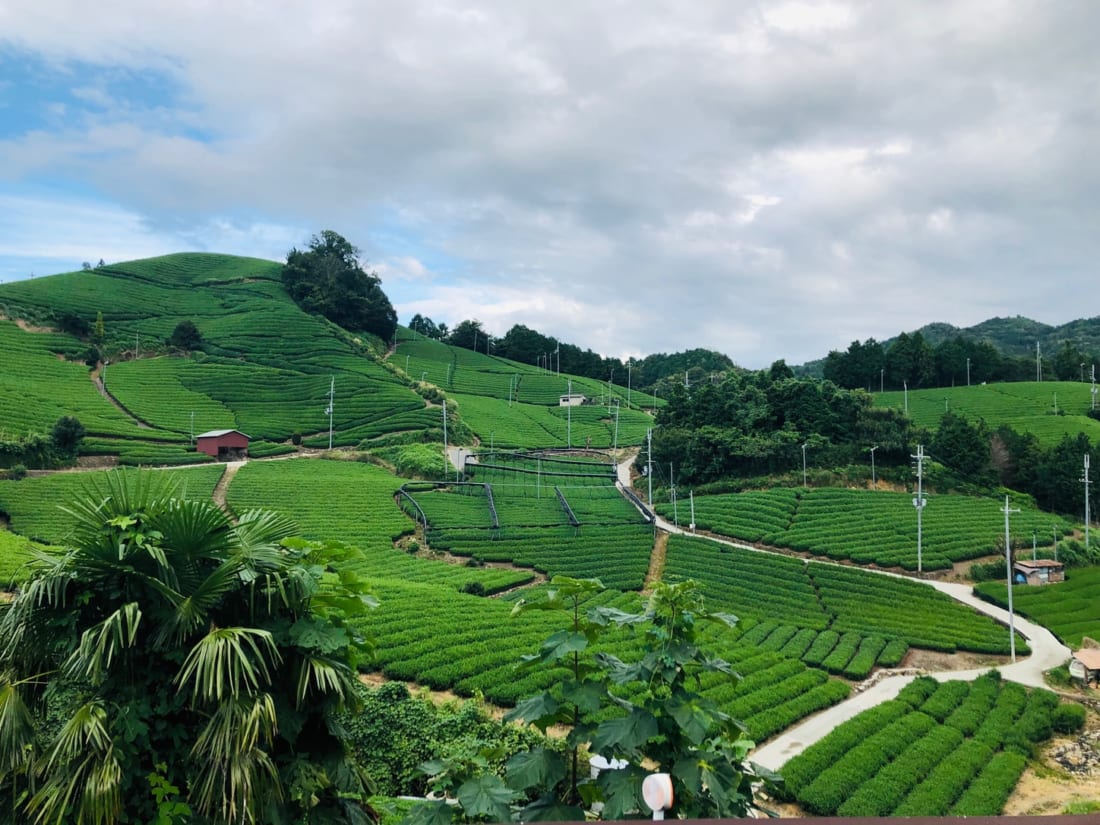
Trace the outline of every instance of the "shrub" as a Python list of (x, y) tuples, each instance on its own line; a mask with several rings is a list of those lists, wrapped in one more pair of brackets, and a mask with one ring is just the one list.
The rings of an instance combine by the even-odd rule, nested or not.
[(8, 478), (15, 480), (21, 480), (27, 476), (27, 469), (25, 465), (21, 464), (16, 464), (8, 470)]
[(302, 435), (300, 431), (297, 431), (292, 434), (291, 439), (292, 444), (296, 446), (300, 446), (302, 441)]
[(485, 593), (485, 588), (482, 582), (478, 581), (471, 581), (462, 585), (460, 592), (467, 594), (478, 596), (483, 596)]
[(1051, 724), (1054, 731), (1060, 733), (1074, 733), (1080, 731), (1084, 726), (1086, 718), (1086, 709), (1081, 705), (1070, 703), (1062, 703), (1053, 711), (1051, 718)]

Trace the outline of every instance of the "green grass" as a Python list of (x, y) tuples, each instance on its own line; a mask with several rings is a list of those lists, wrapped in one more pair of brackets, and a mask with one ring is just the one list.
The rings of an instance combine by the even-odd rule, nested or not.
[(30, 564), (35, 557), (36, 552), (50, 552), (53, 548), (30, 540), (25, 537), (14, 534), (6, 530), (0, 530), (0, 591), (25, 581), (31, 571)]

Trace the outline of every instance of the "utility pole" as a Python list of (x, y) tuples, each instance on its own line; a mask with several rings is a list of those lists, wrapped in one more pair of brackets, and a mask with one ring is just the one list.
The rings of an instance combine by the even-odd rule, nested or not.
[(872, 474), (872, 483), (874, 487), (876, 484), (875, 457), (875, 452), (878, 448), (878, 445), (870, 447), (871, 462)]
[(903, 381), (904, 397), (904, 412), (908, 415), (908, 393), (907, 380)]
[(916, 460), (917, 464), (918, 491), (913, 503), (917, 513), (917, 569), (918, 575), (922, 575), (922, 512), (927, 502), (923, 492), (923, 464), (926, 459), (924, 452), (923, 445), (918, 445), (917, 454), (910, 457)]
[(328, 449), (331, 450), (333, 446), (333, 424), (334, 402), (334, 376), (332, 376), (330, 384), (330, 393), (329, 404), (325, 411), (329, 418), (329, 440)]
[(631, 394), (631, 376), (632, 364), (628, 362), (627, 366), (628, 370), (628, 391), (627, 404), (629, 409), (630, 404)]
[(618, 399), (616, 400), (615, 417), (615, 423), (614, 436), (613, 449), (617, 450), (617, 443), (619, 423), (620, 404)]
[(694, 505), (693, 490), (689, 492), (690, 501), (691, 515), (690, 528), (693, 535), (696, 531), (695, 515), (694, 510)]
[(1089, 491), (1090, 477), (1089, 479), (1090, 457), (1087, 453), (1084, 454), (1083, 475), (1081, 479), (1084, 485), (1085, 497), (1085, 544), (1086, 556), (1089, 551), (1090, 512)]
[(884, 368), (880, 368), (880, 393), (882, 393), (884, 388)]
[(191, 411), (190, 416), (190, 443), (194, 445), (194, 411)]
[(1008, 606), (1011, 662), (1016, 663), (1014, 620), (1012, 587), (1013, 589), (1010, 534), (1009, 525), (1009, 514), (1021, 512), (1018, 508), (1010, 509), (1009, 504), (1009, 496), (1006, 495), (1003, 511), (1005, 516), (1005, 545), (1007, 576)]
[(1052, 541), (1054, 561), (1057, 562), (1058, 560), (1058, 534), (1057, 525), (1052, 525)]
[(444, 479), (450, 474), (446, 470), (446, 465), (449, 460), (448, 453), (447, 422), (447, 410), (446, 399), (444, 399), (442, 405), (443, 427), (444, 449), (443, 448), (444, 468)]
[(966, 366), (967, 384), (968, 388), (971, 384), (970, 373), (970, 362), (971, 360), (968, 356), (966, 360)]
[(676, 494), (676, 490), (674, 480), (673, 465), (670, 461), (670, 493), (674, 511), (674, 523), (678, 528), (678, 512)]
[(1042, 377), (1042, 364), (1040, 346), (1040, 344), (1037, 340), (1036, 345), (1036, 381), (1041, 383)]
[(567, 384), (567, 448), (571, 448), (571, 410), (572, 404), (571, 379), (568, 379)]
[(1091, 367), (1091, 409), (1096, 410), (1096, 401), (1097, 391), (1096, 382), (1095, 363)]
[(802, 455), (803, 487), (805, 488), (808, 486), (807, 481), (807, 474), (806, 451), (808, 442), (805, 442), (801, 445)]
[(647, 430), (647, 468), (648, 490), (647, 503), (652, 508), (652, 479), (653, 475), (652, 460), (652, 428)]

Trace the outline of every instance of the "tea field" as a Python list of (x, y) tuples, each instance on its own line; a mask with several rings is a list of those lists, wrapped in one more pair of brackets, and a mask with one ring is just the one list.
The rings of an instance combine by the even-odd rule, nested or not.
[[(1093, 441), (1100, 439), (1100, 422), (1086, 417), (1092, 405), (1091, 386), (1088, 382), (1011, 382), (960, 387), (908, 390), (908, 412), (915, 425), (934, 430), (947, 409), (976, 422), (983, 420), (992, 429), (1006, 424), (1019, 432), (1033, 432), (1044, 446), (1055, 445), (1065, 434), (1074, 435), (1083, 432)], [(905, 392), (873, 393), (874, 405), (904, 410), (906, 405)]]
[[(917, 570), (916, 517), (912, 494), (883, 491), (816, 488), (805, 490), (785, 489), (695, 497), (696, 528), (733, 538), (855, 563)], [(1004, 520), (1002, 499), (946, 495), (928, 497), (922, 516), (922, 568), (926, 571), (950, 569), (955, 562), (1003, 552)], [(1032, 532), (1050, 537), (1052, 528), (1060, 535), (1070, 534), (1073, 526), (1068, 520), (1020, 503), (1021, 512), (1011, 515), (1011, 534), (1015, 544), (1031, 546)], [(672, 504), (662, 502), (655, 507), (665, 518), (672, 518)]]
[(846, 722), (781, 768), (787, 794), (815, 816), (872, 817), (1000, 815), (1035, 746), (1049, 739), (1060, 713), (1058, 696), (1046, 690), (1027, 690), (992, 673), (971, 683), (954, 681), (940, 683), (923, 676), (906, 686), (896, 700), (889, 701)]
[[(1100, 641), (1100, 567), (1069, 568), (1066, 573), (1066, 581), (1042, 586), (1013, 585), (1013, 604), (1016, 611), (1051, 630), (1064, 644), (1076, 648), (1080, 646), (1084, 635)], [(1007, 608), (1007, 586), (1002, 582), (984, 582), (975, 586), (975, 590), (982, 598)]]

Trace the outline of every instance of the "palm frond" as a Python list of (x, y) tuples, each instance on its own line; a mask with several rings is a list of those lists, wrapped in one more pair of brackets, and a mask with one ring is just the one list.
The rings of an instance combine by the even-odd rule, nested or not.
[(192, 702), (217, 702), (261, 689), (270, 683), (271, 677), (269, 662), (273, 665), (281, 662), (281, 657), (270, 632), (257, 628), (234, 627), (213, 629), (192, 648), (175, 680), (182, 692), (191, 683)]
[(234, 531), (238, 544), (238, 552), (248, 558), (254, 558), (259, 562), (270, 556), (270, 550), (278, 550), (282, 540), (298, 534), (298, 525), (291, 519), (281, 514), (260, 510), (250, 510), (243, 513), (240, 517)]
[(223, 598), (238, 586), (239, 563), (233, 559), (219, 564), (187, 594), (175, 594), (172, 611), (153, 638), (152, 643), (155, 648), (179, 644), (204, 624), (209, 622), (211, 614)]
[(9, 772), (23, 773), (28, 771), (33, 761), (35, 736), (34, 719), (19, 690), (20, 683), (10, 679), (11, 674), (4, 674), (0, 679), (0, 776)]
[(121, 606), (97, 624), (90, 627), (82, 633), (79, 644), (64, 664), (64, 669), (69, 675), (79, 679), (87, 679), (94, 685), (100, 684), (106, 673), (110, 669), (115, 658), (122, 650), (132, 648), (137, 640), (138, 629), (142, 619), (142, 612), (138, 602), (130, 602)]
[(42, 786), (30, 799), (27, 808), (38, 823), (52, 821), (62, 823), (72, 807), (76, 813), (76, 821), (104, 825), (117, 821), (122, 810), (121, 787), (122, 770), (114, 750), (114, 744), (107, 729), (107, 712), (102, 702), (95, 700), (80, 706), (59, 732), (43, 768), (46, 778)]
[(277, 720), (274, 702), (270, 694), (264, 693), (255, 696), (231, 698), (219, 704), (193, 746), (192, 755), (199, 768), (192, 786), (191, 800), (200, 814), (226, 822), (255, 822), (263, 800), (272, 797), (281, 800), (283, 795), (277, 768), (265, 749), (271, 745), (277, 730)]
[(298, 677), (295, 697), (296, 705), (300, 708), (311, 694), (336, 695), (340, 708), (355, 689), (356, 677), (351, 670), (344, 662), (319, 656), (306, 656), (298, 663)]

